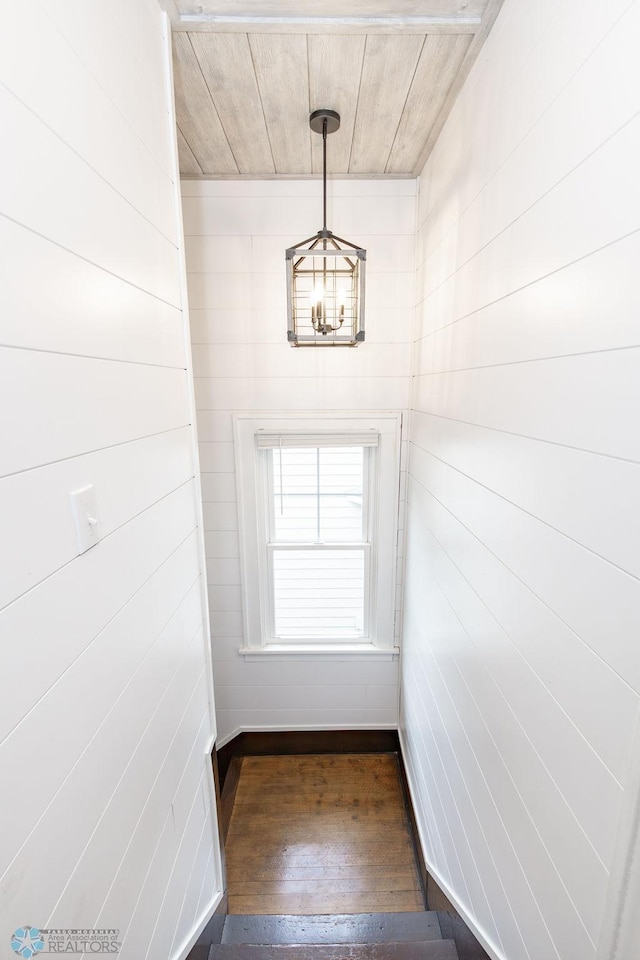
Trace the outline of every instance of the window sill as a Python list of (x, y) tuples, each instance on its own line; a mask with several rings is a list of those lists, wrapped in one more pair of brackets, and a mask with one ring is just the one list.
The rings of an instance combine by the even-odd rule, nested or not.
[(258, 661), (267, 658), (273, 658), (291, 660), (311, 660), (351, 661), (363, 659), (383, 661), (392, 661), (399, 657), (399, 647), (385, 648), (378, 647), (371, 644), (341, 644), (319, 643), (317, 644), (270, 644), (260, 648), (248, 647), (241, 647), (238, 652), (244, 657), (245, 661)]

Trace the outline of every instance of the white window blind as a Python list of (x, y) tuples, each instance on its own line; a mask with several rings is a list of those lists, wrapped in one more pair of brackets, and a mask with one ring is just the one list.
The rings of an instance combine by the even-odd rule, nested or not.
[(271, 451), (272, 473), (272, 512), (271, 541), (339, 542), (363, 540), (364, 447), (328, 447), (281, 447)]
[(256, 444), (259, 449), (269, 449), (281, 447), (304, 447), (327, 446), (333, 447), (356, 446), (378, 446), (380, 437), (377, 431), (372, 430), (367, 432), (349, 433), (308, 433), (302, 434), (260, 433), (255, 436)]

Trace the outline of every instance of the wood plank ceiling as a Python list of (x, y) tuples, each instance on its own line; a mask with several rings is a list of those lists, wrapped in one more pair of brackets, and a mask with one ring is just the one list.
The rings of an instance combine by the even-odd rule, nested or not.
[(350, 7), (341, 0), (210, 0), (196, 4), (189, 0), (168, 0), (172, 18), (177, 121), (181, 174), (189, 177), (290, 176), (318, 175), (322, 168), (321, 138), (309, 130), (309, 112), (325, 106), (341, 113), (341, 129), (331, 136), (328, 153), (328, 173), (340, 176), (415, 176), (420, 172), (467, 73), (495, 19), (502, 0), (351, 0)]

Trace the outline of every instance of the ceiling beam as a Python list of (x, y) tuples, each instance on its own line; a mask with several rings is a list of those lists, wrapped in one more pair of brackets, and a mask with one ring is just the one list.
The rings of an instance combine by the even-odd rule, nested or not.
[[(174, 0), (180, 14), (192, 16), (198, 15), (284, 17), (298, 16), (303, 17), (338, 17), (345, 14), (345, 0), (198, 0)], [(392, 8), (394, 17), (460, 18), (481, 18), (488, 0), (392, 0), (349, 0), (348, 11), (351, 16), (369, 18), (388, 17)]]
[[(322, 180), (322, 173), (302, 174), (252, 174), (206, 174), (200, 175), (181, 172), (181, 180), (209, 180), (213, 181), (224, 180), (236, 181), (275, 180), (290, 180), (295, 181)], [(385, 173), (375, 174), (368, 173), (364, 174), (343, 173), (339, 174), (328, 174), (326, 179), (339, 181), (344, 180), (416, 180), (414, 173), (398, 174), (389, 174)]]
[(392, 0), (351, 0), (346, 11), (344, 0), (199, 0), (171, 0), (179, 12), (179, 18), (172, 17), (173, 29), (186, 31), (253, 32), (322, 33), (326, 32), (361, 33), (385, 32), (436, 33), (475, 33), (479, 30), (488, 0)]
[(231, 33), (276, 33), (323, 34), (332, 33), (355, 34), (393, 33), (442, 34), (476, 34), (480, 28), (482, 21), (478, 18), (381, 17), (370, 18), (351, 16), (323, 17), (283, 16), (272, 17), (258, 16), (230, 16), (214, 14), (182, 15), (171, 23), (173, 31)]

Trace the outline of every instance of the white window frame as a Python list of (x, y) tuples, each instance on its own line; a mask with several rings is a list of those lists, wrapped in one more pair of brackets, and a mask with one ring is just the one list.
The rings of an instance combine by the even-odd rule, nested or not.
[[(394, 646), (394, 632), (401, 426), (401, 413), (382, 412), (363, 415), (353, 413), (324, 416), (312, 414), (234, 414), (234, 430), (239, 521), (239, 536), (245, 645), (239, 650), (248, 660), (266, 655), (351, 659), (363, 656), (390, 659), (399, 653)], [(268, 566), (268, 483), (261, 465), (256, 439), (260, 434), (327, 435), (361, 435), (368, 431), (377, 431), (378, 443), (374, 449), (373, 488), (369, 492), (369, 525), (371, 541), (368, 584), (369, 603), (365, 616), (368, 626), (368, 636), (353, 641), (328, 638), (280, 641), (271, 635), (271, 588)]]

